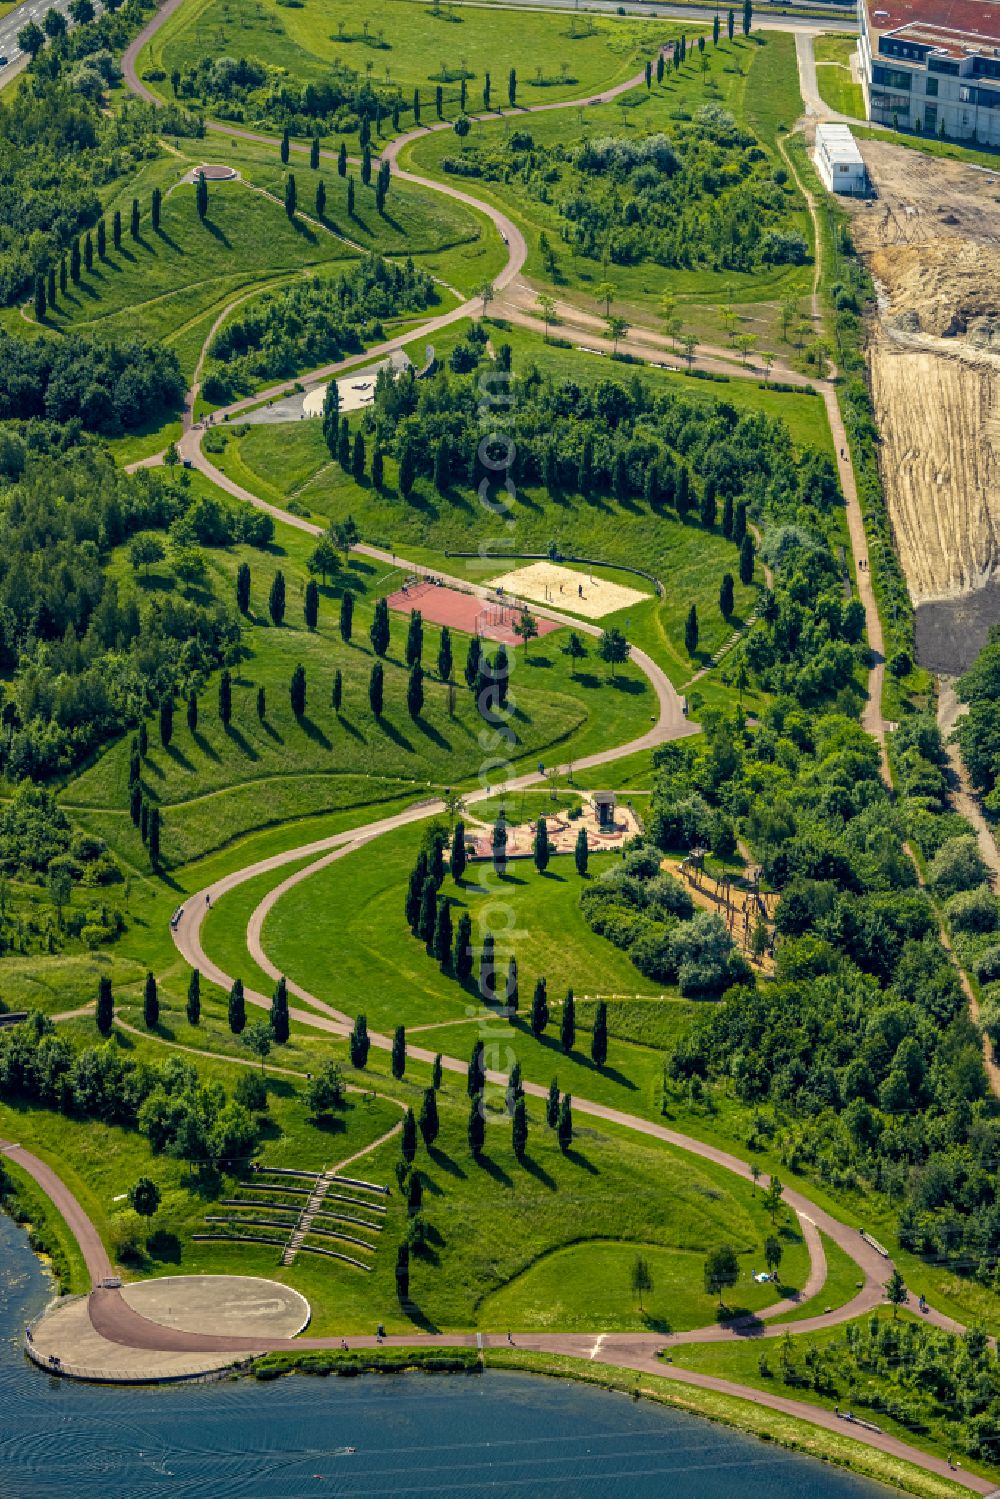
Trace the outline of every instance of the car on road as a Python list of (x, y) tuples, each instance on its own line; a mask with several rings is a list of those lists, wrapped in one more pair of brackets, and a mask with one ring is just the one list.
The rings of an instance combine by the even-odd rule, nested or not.
[(0, 54), (0, 68), (3, 68), (9, 65), (9, 60), (7, 56)]

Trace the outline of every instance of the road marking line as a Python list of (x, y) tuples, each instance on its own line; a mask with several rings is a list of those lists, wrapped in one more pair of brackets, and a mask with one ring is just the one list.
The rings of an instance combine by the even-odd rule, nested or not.
[(602, 1333), (598, 1336), (594, 1345), (589, 1354), (589, 1357), (592, 1361), (600, 1351), (606, 1335)]

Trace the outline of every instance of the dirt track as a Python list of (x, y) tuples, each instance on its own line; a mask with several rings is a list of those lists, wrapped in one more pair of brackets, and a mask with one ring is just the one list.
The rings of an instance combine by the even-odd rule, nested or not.
[[(898, 549), (918, 612), (921, 658), (938, 669), (960, 670), (971, 659), (986, 633), (986, 620), (980, 624), (977, 594), (1000, 572), (1000, 175), (877, 141), (862, 141), (861, 147), (878, 196), (872, 205), (852, 205), (854, 238), (877, 283), (879, 311), (869, 351), (873, 398), (883, 440), (882, 473)], [(962, 600), (962, 629), (951, 629), (941, 601)], [(935, 602), (932, 630), (920, 630), (919, 607)]]

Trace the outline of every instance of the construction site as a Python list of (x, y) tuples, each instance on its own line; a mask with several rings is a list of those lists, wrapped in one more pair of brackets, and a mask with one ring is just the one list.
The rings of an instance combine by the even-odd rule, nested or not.
[(875, 280), (878, 310), (870, 332), (869, 357), (872, 392), (881, 438), (882, 475), (896, 542), (916, 609), (918, 654), (923, 665), (950, 675), (967, 668), (986, 639), (990, 624), (1000, 620), (1000, 174), (871, 139), (860, 144), (875, 196), (863, 203), (849, 203), (855, 243)]

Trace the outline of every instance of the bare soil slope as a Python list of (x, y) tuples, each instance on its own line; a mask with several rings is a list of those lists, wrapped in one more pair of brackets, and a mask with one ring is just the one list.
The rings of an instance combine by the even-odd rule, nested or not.
[(1000, 176), (879, 141), (860, 142), (878, 197), (872, 204), (853, 206), (855, 240), (870, 268), (879, 290), (879, 313), (869, 350), (873, 395), (883, 441), (883, 478), (899, 550), (920, 620), (920, 606), (938, 600), (935, 619), (940, 630), (940, 602), (965, 598), (962, 633), (947, 631), (963, 658), (950, 663), (959, 670), (976, 647), (968, 629), (970, 595), (984, 589), (1000, 572)]

